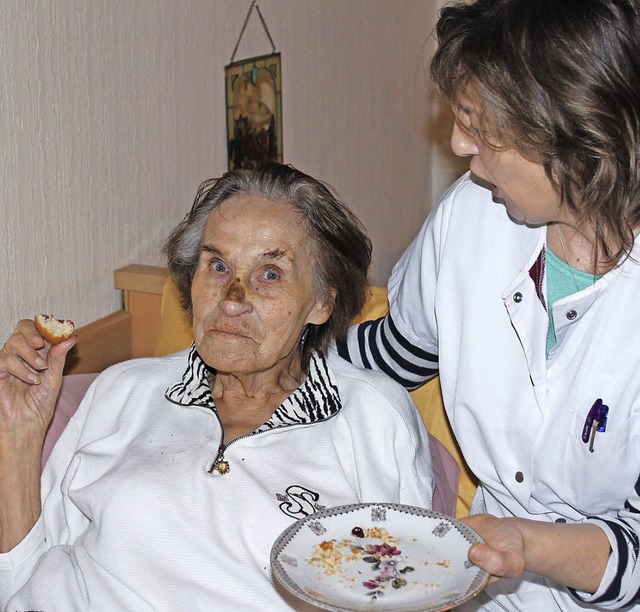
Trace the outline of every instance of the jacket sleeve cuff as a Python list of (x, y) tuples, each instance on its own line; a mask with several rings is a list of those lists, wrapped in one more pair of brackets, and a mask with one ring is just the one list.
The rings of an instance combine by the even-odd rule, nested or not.
[(0, 553), (0, 609), (4, 609), (10, 599), (27, 581), (31, 575), (39, 559), (46, 549), (46, 541), (44, 521), (42, 514), (25, 538), (11, 550), (5, 553)]
[(619, 560), (618, 541), (613, 531), (606, 522), (595, 519), (590, 519), (584, 522), (595, 524), (603, 530), (609, 541), (610, 547), (610, 552), (607, 564), (599, 586), (595, 593), (591, 593), (569, 589), (573, 596), (578, 600), (585, 603), (596, 604), (603, 609), (618, 609), (620, 606), (620, 588), (616, 588), (612, 594), (612, 587), (615, 582), (619, 581)]

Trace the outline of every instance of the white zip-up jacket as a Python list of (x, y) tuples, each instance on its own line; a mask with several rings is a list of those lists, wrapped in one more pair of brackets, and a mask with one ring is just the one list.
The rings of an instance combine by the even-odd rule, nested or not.
[[(489, 191), (473, 183), (467, 174), (451, 187), (393, 270), (389, 285), (390, 313), (386, 318), (362, 324), (349, 333), (348, 347), (340, 347), (341, 354), (358, 364), (383, 370), (407, 387), (415, 387), (438, 371), (447, 413), (463, 455), (481, 483), (471, 511), (546, 521), (594, 522), (604, 530), (611, 544), (611, 556), (599, 589), (595, 594), (573, 593), (538, 576), (526, 575), (522, 581), (502, 580), (488, 590), (500, 604), (488, 604), (486, 609), (528, 612), (550, 612), (554, 610), (619, 609), (632, 604), (639, 611), (640, 567), (638, 563), (640, 528), (640, 248), (636, 242), (631, 258), (584, 290), (556, 302), (552, 308), (557, 340), (547, 359), (545, 354), (548, 325), (545, 271), (546, 230), (512, 222), (503, 205), (493, 202)], [(597, 398), (610, 408), (606, 430), (595, 434), (592, 453), (582, 436), (588, 414)]]
[[(274, 584), (268, 559), (273, 541), (292, 522), (321, 508), (355, 502), (392, 501), (431, 508), (433, 484), (428, 439), (424, 426), (406, 391), (385, 376), (364, 372), (336, 357), (313, 356), (306, 381), (278, 408), (270, 420), (254, 434), (240, 438), (221, 449), (222, 430), (214, 408), (204, 363), (194, 349), (162, 358), (135, 360), (110, 368), (97, 379), (56, 444), (42, 475), (43, 513), (29, 534), (10, 552), (0, 555), (0, 608), (8, 610), (84, 611), (230, 611), (306, 609), (304, 605)], [(211, 467), (225, 461), (230, 469), (224, 474)]]

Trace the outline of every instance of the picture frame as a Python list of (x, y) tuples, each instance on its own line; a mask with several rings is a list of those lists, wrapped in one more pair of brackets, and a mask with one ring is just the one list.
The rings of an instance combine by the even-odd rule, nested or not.
[(225, 68), (227, 155), (228, 154), (228, 170), (252, 168), (266, 161), (283, 162), (282, 136), (281, 53), (259, 56), (228, 64)]

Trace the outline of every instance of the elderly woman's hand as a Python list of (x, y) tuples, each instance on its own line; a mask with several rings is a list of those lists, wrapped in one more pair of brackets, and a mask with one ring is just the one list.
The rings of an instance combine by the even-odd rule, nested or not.
[(77, 340), (73, 337), (55, 346), (48, 345), (38, 332), (32, 320), (20, 320), (15, 330), (0, 350), (0, 433), (8, 433), (20, 430), (30, 430), (43, 438), (53, 414), (54, 407), (61, 383), (66, 354)]
[(75, 336), (55, 346), (48, 345), (36, 329), (33, 321), (21, 320), (17, 325), (15, 331), (0, 349), (0, 552), (9, 551), (21, 541), (34, 525), (41, 511), (40, 490), (41, 455), (45, 435), (53, 414), (56, 400), (60, 387), (66, 354), (75, 343)]

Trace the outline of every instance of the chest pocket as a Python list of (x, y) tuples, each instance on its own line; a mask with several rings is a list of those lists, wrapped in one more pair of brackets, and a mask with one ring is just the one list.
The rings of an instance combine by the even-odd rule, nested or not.
[[(606, 432), (596, 432), (592, 453), (589, 448), (589, 443), (583, 442), (582, 435), (586, 414), (575, 413), (565, 451), (563, 470), (564, 499), (583, 514), (610, 514), (622, 509), (625, 501), (633, 491), (640, 472), (640, 417), (634, 414), (624, 422), (618, 422), (614, 429), (608, 423)], [(612, 409), (609, 414), (615, 419), (615, 413)]]

